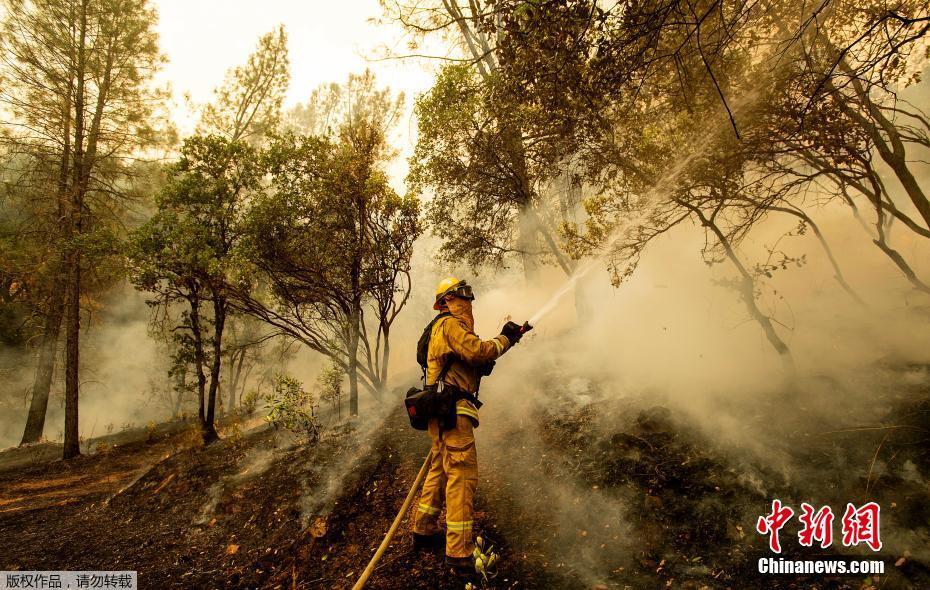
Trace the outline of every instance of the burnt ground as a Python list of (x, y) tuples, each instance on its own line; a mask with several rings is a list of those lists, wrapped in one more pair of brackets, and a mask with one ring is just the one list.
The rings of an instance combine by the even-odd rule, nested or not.
[[(677, 414), (661, 406), (585, 401), (554, 393), (517, 420), (489, 402), (478, 434), (481, 471), (476, 519), (478, 528), (503, 556), (493, 588), (930, 588), (927, 565), (901, 549), (914, 539), (894, 540), (895, 531), (911, 531), (920, 543), (930, 522), (930, 497), (925, 481), (907, 474), (930, 471), (925, 427), (930, 407), (924, 390), (904, 391), (878, 423), (894, 426), (883, 430), (825, 433), (814, 417), (783, 433), (787, 451), (819, 477), (817, 493), (771, 467), (746, 464), (746, 456), (716, 445)], [(13, 462), (0, 457), (0, 569), (138, 569), (141, 588), (351, 588), (398, 511), (427, 450), (426, 436), (409, 428), (402, 413), (394, 412), (381, 424), (343, 424), (326, 430), (318, 443), (306, 444), (264, 426), (245, 431), (228, 428), (219, 443), (200, 449), (195, 432), (179, 426), (140, 433), (136, 441), (93, 445), (99, 452), (70, 461), (23, 461), (21, 449)], [(831, 505), (839, 512), (846, 501), (877, 500), (882, 506), (887, 545), (879, 555), (834, 546), (819, 553), (827, 557), (867, 556), (885, 561), (885, 576), (758, 576), (755, 561), (771, 554), (752, 526), (775, 496), (796, 507), (803, 501)], [(463, 588), (446, 571), (439, 556), (414, 554), (404, 524), (367, 586), (374, 589)], [(786, 557), (811, 557), (816, 552), (798, 552), (796, 520), (782, 531)], [(765, 429), (765, 406), (756, 423), (745, 427)]]
[[(353, 426), (343, 425), (326, 431), (317, 444), (299, 444), (287, 434), (263, 426), (243, 433), (229, 430), (222, 441), (204, 449), (194, 444), (197, 432), (189, 430), (158, 435), (66, 462), (60, 461), (4, 468), (0, 482), (0, 569), (20, 570), (138, 570), (141, 588), (352, 588), (403, 502), (429, 445), (424, 435), (410, 429), (402, 413), (395, 413), (370, 436), (360, 435)], [(368, 588), (463, 588), (446, 572), (441, 556), (414, 554), (405, 526), (380, 564)], [(501, 567), (500, 587), (511, 587), (514, 577)], [(487, 524), (487, 512), (478, 512), (479, 527)]]
[[(917, 474), (930, 472), (930, 392), (924, 378), (907, 385), (898, 385), (885, 397), (875, 394), (874, 424), (842, 427), (844, 416), (825, 423), (821, 404), (845, 398), (842, 384), (803, 383), (785, 396), (751, 400), (751, 416), (742, 427), (748, 432), (766, 433), (767, 450), (784, 463), (750, 462), (756, 455), (713, 442), (718, 438), (693, 428), (692, 422), (662, 406), (649, 406), (648, 399), (625, 403), (600, 399), (594, 390), (583, 396), (553, 394), (555, 377), (543, 374), (538, 380), (550, 389), (544, 400), (527, 419), (490, 418), (504, 425), (484, 447), (495, 472), (509, 474), (500, 485), (488, 485), (486, 496), (496, 508), (497, 525), (526, 570), (547, 578), (546, 588), (837, 588), (930, 588), (930, 568), (907, 548), (926, 552), (930, 514), (930, 486)], [(833, 545), (827, 549), (800, 547), (798, 515), (781, 531), (784, 559), (882, 559), (885, 575), (804, 576), (800, 575), (763, 576), (757, 572), (758, 559), (773, 556), (764, 537), (754, 531), (756, 519), (769, 511), (773, 497), (799, 511), (801, 502), (832, 506), (835, 516)], [(859, 505), (875, 500), (882, 508), (882, 534), (886, 545), (877, 554), (863, 547), (847, 548), (841, 544), (840, 522), (847, 501)], [(798, 414), (791, 421), (771, 420), (778, 411)], [(530, 424), (538, 425), (535, 435), (526, 435)], [(929, 367), (920, 367), (919, 372), (926, 377)], [(528, 494), (525, 482), (534, 482)]]

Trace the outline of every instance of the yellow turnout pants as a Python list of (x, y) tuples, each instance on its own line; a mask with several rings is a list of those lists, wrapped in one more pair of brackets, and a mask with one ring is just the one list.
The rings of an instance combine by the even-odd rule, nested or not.
[[(477, 483), (477, 459), (472, 418), (460, 413), (457, 417), (457, 423), (454, 429), (440, 432), (437, 419), (430, 420), (428, 430), (432, 442), (430, 467), (421, 492), (413, 527), (415, 533), (429, 535), (442, 532), (438, 520), (444, 500), (446, 507), (446, 554), (451, 557), (470, 557), (474, 549), (473, 520), (473, 504)], [(465, 409), (477, 414), (470, 404)]]

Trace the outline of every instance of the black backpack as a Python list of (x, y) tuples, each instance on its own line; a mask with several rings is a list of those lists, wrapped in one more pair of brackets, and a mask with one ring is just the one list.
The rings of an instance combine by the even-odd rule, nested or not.
[(425, 379), (428, 363), (428, 351), (432, 330), (436, 322), (445, 317), (451, 316), (450, 312), (442, 312), (435, 317), (428, 323), (418, 341), (417, 346), (417, 362), (422, 368)]
[(430, 418), (439, 418), (441, 422), (441, 428), (447, 430), (455, 427), (456, 421), (456, 404), (458, 400), (467, 397), (466, 393), (452, 386), (445, 384), (443, 381), (455, 359), (454, 355), (449, 355), (435, 383), (427, 385), (426, 381), (429, 344), (433, 328), (436, 322), (443, 318), (452, 315), (448, 312), (442, 312), (431, 320), (425, 328), (417, 344), (417, 361), (423, 372), (423, 383), (421, 388), (413, 387), (408, 390), (404, 401), (406, 410), (412, 427), (418, 430), (427, 430)]

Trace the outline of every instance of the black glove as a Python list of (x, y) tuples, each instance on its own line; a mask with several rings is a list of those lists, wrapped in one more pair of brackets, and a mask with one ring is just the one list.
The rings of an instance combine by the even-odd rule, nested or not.
[(508, 340), (512, 346), (519, 342), (523, 335), (523, 331), (521, 326), (509, 320), (503, 327), (501, 332)]

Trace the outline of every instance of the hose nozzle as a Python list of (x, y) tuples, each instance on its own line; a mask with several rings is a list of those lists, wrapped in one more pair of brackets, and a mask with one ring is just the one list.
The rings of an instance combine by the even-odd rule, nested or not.
[(531, 331), (534, 327), (527, 321), (521, 326), (520, 330), (521, 334), (525, 334), (527, 332)]

